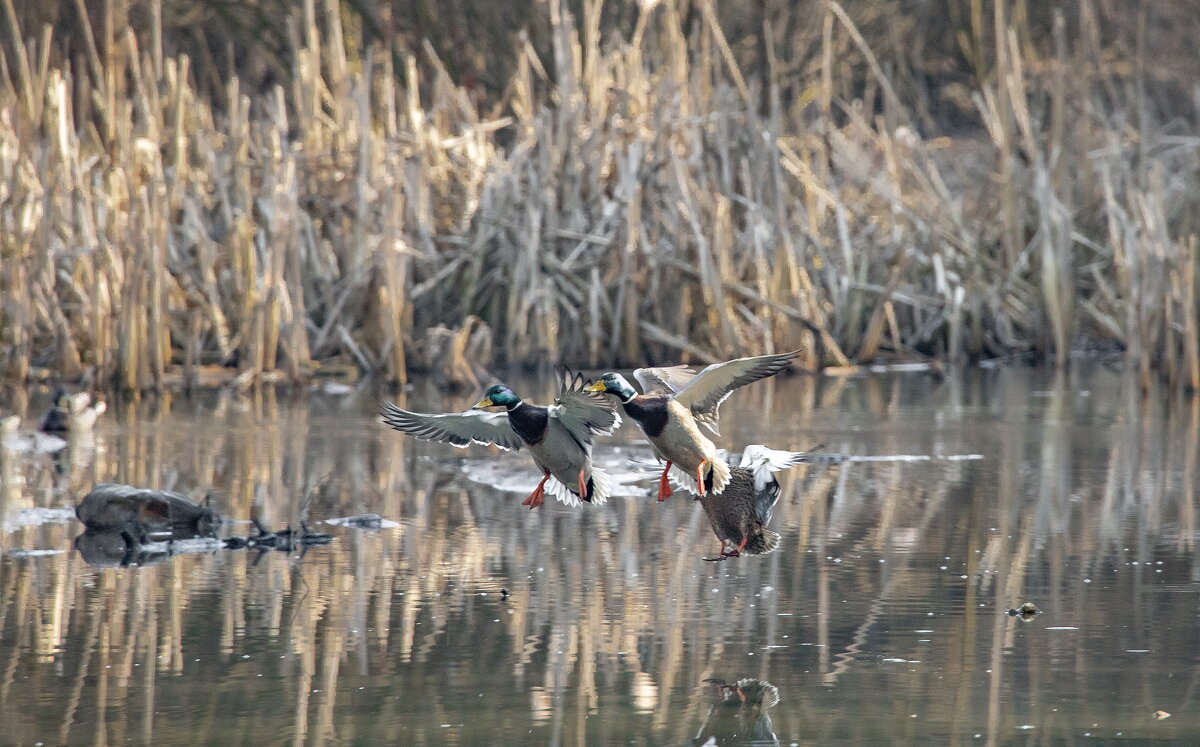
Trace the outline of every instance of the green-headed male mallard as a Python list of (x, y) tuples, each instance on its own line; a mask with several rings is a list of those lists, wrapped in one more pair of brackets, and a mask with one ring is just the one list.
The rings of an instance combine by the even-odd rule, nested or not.
[(90, 394), (83, 392), (70, 396), (63, 389), (59, 389), (56, 393), (51, 407), (43, 418), (39, 426), (40, 432), (52, 434), (78, 433), (91, 431), (97, 418), (106, 411), (106, 404), (102, 401), (92, 404)]
[(69, 431), (69, 420), (71, 408), (71, 399), (63, 389), (59, 389), (56, 393), (50, 408), (46, 413), (39, 426), (39, 430), (44, 433), (65, 433)]
[[(581, 500), (599, 505), (606, 502), (611, 490), (607, 473), (591, 463), (592, 436), (610, 435), (622, 420), (608, 399), (585, 390), (586, 382), (576, 375), (564, 380), (554, 405), (539, 406), (526, 403), (507, 386), (495, 385), (486, 391), (482, 400), (470, 410), (461, 413), (427, 414), (410, 412), (385, 402), (382, 413), (384, 422), (393, 428), (418, 438), (449, 443), (462, 449), (472, 443), (494, 444), (507, 451), (527, 447), (543, 477), (535, 490), (522, 504), (534, 508), (543, 504), (546, 490), (570, 507), (581, 505)], [(505, 407), (504, 412), (486, 412), (482, 408)]]
[(716, 446), (700, 429), (701, 424), (714, 435), (718, 435), (718, 408), (734, 389), (785, 370), (800, 351), (781, 354), (742, 358), (708, 366), (697, 374), (685, 366), (636, 369), (633, 374), (646, 392), (640, 395), (620, 374), (607, 373), (589, 389), (614, 395), (621, 400), (625, 413), (634, 420), (650, 442), (659, 458), (666, 462), (660, 481), (658, 500), (663, 500), (673, 494), (667, 480), (669, 472), (682, 485), (701, 495), (723, 491), (730, 478), (729, 467), (718, 457)]
[[(696, 497), (700, 502), (721, 545), (719, 556), (704, 560), (718, 561), (739, 556), (743, 553), (751, 555), (766, 554), (775, 550), (780, 540), (779, 534), (766, 528), (782, 489), (772, 473), (805, 462), (811, 452), (793, 452), (774, 450), (758, 444), (747, 446), (738, 465), (730, 470), (730, 481), (721, 494), (710, 493)], [(734, 549), (726, 552), (726, 542), (737, 545)]]

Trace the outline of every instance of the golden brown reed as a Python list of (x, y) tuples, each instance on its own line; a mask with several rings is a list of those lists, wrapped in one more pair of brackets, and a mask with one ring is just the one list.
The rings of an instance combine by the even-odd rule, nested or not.
[[(108, 2), (102, 30), (83, 23), (85, 58), (65, 68), (50, 28), (21, 28), (12, 0), (3, 0), (11, 37), (0, 70), (0, 376), (15, 380), (46, 372), (137, 389), (237, 376), (240, 382), (364, 370), (403, 383), (407, 370), (441, 365), (425, 330), (487, 323), (502, 362), (616, 365), (689, 358), (698, 361), (805, 347), (810, 368), (887, 358), (982, 358), (1034, 352), (1063, 364), (1076, 349), (1125, 350), (1147, 386), (1155, 370), (1191, 388), (1200, 388), (1195, 222), (1200, 150), (1194, 115), (1164, 122), (1147, 90), (1160, 72), (1147, 57), (1147, 13), (1136, 14), (1130, 45), (1106, 37), (1091, 3), (1069, 19), (1055, 14), (1049, 48), (1026, 3), (970, 3), (956, 38), (973, 69), (943, 96), (980, 125), (975, 136), (944, 137), (902, 55), (877, 56), (891, 19), (912, 38), (911, 19), (895, 4), (827, 2), (761, 15), (761, 30), (731, 41), (713, 0), (643, 2), (631, 34), (604, 20), (602, 2), (586, 0), (578, 19), (558, 0), (548, 3), (548, 54), (519, 35), (511, 81), (486, 112), (476, 87), (456, 84), (430, 44), (415, 53), (363, 44), (362, 21), (331, 0), (306, 0), (292, 18), (290, 67), (268, 91), (251, 91), (219, 64), (164, 52), (161, 0), (153, 0), (146, 34), (122, 26), (124, 3)], [(751, 70), (742, 70), (747, 39), (762, 49)], [(457, 377), (470, 382), (471, 364), (458, 349)]]

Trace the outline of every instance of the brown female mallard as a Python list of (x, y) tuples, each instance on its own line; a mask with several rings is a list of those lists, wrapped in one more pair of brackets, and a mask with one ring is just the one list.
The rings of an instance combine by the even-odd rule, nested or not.
[[(439, 414), (414, 413), (385, 402), (382, 413), (384, 422), (395, 429), (421, 439), (443, 442), (462, 448), (472, 443), (494, 444), (503, 449), (516, 450), (527, 447), (543, 477), (535, 490), (522, 504), (534, 508), (543, 504), (547, 490), (565, 505), (578, 506), (584, 501), (598, 505), (607, 502), (611, 488), (608, 474), (592, 463), (592, 437), (609, 434), (620, 425), (621, 419), (610, 401), (583, 388), (589, 383), (576, 376), (565, 380), (553, 405), (539, 406), (526, 403), (505, 385), (495, 385), (487, 390), (482, 400), (467, 412)], [(504, 412), (487, 412), (482, 408), (505, 407)]]
[(718, 435), (718, 408), (734, 389), (785, 370), (800, 351), (781, 354), (742, 358), (709, 366), (697, 374), (685, 366), (636, 369), (633, 374), (646, 392), (640, 395), (620, 374), (607, 373), (589, 389), (611, 394), (619, 398), (626, 414), (636, 422), (653, 447), (658, 457), (666, 463), (660, 479), (658, 500), (663, 500), (673, 494), (667, 480), (669, 474), (679, 484), (701, 495), (711, 492), (722, 493), (730, 478), (729, 467), (718, 457), (716, 446), (700, 429), (701, 425), (714, 435)]
[[(721, 494), (710, 492), (697, 498), (701, 504), (721, 545), (719, 555), (705, 560), (720, 561), (745, 554), (754, 555), (770, 553), (776, 549), (780, 540), (779, 534), (766, 528), (780, 493), (780, 485), (772, 473), (804, 462), (810, 452), (793, 452), (773, 450), (761, 445), (749, 445), (744, 451), (738, 466), (732, 468), (729, 482)], [(726, 552), (726, 542), (737, 545), (734, 549)]]

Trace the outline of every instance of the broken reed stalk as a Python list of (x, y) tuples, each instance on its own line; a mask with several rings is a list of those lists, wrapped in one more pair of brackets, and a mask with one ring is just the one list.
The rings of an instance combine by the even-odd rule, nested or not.
[[(41, 370), (134, 389), (162, 387), (220, 369), (241, 380), (371, 372), (402, 383), (410, 368), (437, 367), (433, 329), (459, 330), (462, 344), (478, 317), (494, 330), (504, 362), (614, 366), (730, 357), (805, 346), (811, 367), (884, 357), (989, 357), (1034, 349), (1064, 365), (1075, 347), (1124, 348), (1146, 384), (1156, 370), (1193, 389), (1200, 383), (1194, 215), (1200, 181), (1200, 132), (1156, 124), (1139, 78), (1122, 83), (1078, 72), (1103, 69), (1102, 48), (1085, 7), (1081, 38), (1068, 40), (1061, 14), (1055, 18), (1052, 51), (1032, 45), (1028, 12), (997, 7), (988, 24), (976, 2), (961, 41), (980, 78), (973, 95), (990, 142), (921, 136), (920, 105), (904, 98), (876, 49), (866, 5), (829, 2), (819, 28), (794, 31), (787, 15), (762, 23), (766, 78), (743, 63), (711, 0), (703, 0), (689, 26), (677, 2), (644, 3), (628, 42), (605, 29), (599, 0), (585, 2), (579, 23), (561, 0), (548, 3), (553, 68), (523, 39), (508, 96), (486, 115), (471, 88), (456, 84), (430, 44), (419, 56), (355, 47), (336, 1), (307, 0), (295, 16), (291, 77), (272, 90), (254, 93), (224, 71), (164, 51), (161, 4), (152, 4), (150, 33), (140, 38), (112, 11), (98, 30), (84, 24), (85, 58), (65, 69), (48, 31), (20, 29), (11, 0), (3, 0), (14, 54), (0, 58), (0, 354), (5, 378), (22, 380)], [(198, 78), (225, 81), (219, 110), (194, 87)], [(1131, 111), (1137, 111), (1138, 138), (1126, 137)], [(882, 95), (881, 116), (871, 115), (872, 90)]]

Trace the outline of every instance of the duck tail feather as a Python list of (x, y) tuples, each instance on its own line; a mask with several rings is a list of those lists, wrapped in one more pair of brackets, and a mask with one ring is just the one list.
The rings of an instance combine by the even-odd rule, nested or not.
[(712, 463), (712, 481), (711, 492), (718, 494), (722, 492), (729, 483), (731, 476), (730, 468), (727, 462), (723, 459), (718, 459)]
[(582, 500), (564, 484), (552, 475), (545, 487), (545, 492), (553, 496), (561, 503), (570, 507), (577, 507), (582, 505)]
[[(610, 475), (598, 467), (593, 466), (591, 475), (588, 482), (589, 496), (581, 497), (570, 488), (553, 476), (546, 484), (546, 492), (555, 497), (559, 502), (571, 507), (581, 507), (586, 499), (594, 505), (604, 505), (611, 495), (612, 483)], [(572, 486), (577, 488), (577, 484)]]
[(745, 549), (747, 554), (756, 555), (768, 554), (778, 549), (781, 538), (780, 534), (762, 527), (760, 531), (750, 538)]
[(593, 464), (591, 476), (588, 482), (590, 500), (595, 505), (605, 505), (611, 495), (612, 487), (612, 482), (611, 477), (607, 472)]

